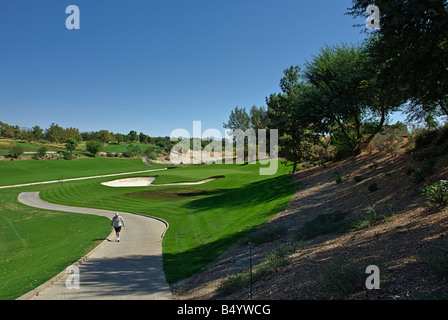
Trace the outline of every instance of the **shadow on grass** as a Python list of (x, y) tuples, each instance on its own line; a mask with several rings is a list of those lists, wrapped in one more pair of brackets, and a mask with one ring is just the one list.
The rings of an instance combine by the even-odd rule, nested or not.
[(204, 267), (215, 259), (232, 245), (243, 239), (248, 239), (248, 235), (254, 231), (258, 226), (266, 221), (270, 217), (282, 210), (287, 204), (290, 197), (294, 194), (300, 183), (292, 183), (292, 176), (285, 175), (268, 179), (262, 181), (251, 183), (239, 188), (226, 190), (217, 190), (215, 194), (199, 198), (189, 202), (184, 205), (192, 210), (195, 214), (199, 211), (215, 210), (224, 209), (223, 212), (233, 209), (235, 210), (250, 207), (257, 207), (252, 210), (261, 210), (250, 216), (241, 218), (236, 215), (234, 221), (229, 222), (233, 227), (216, 225), (216, 233), (220, 232), (224, 233), (225, 227), (230, 228), (230, 232), (216, 240), (197, 246), (187, 251), (178, 253), (164, 253), (164, 264), (166, 276), (169, 283), (173, 283), (177, 281), (190, 276)]
[(248, 207), (252, 206), (256, 204), (272, 202), (276, 200), (281, 199), (286, 196), (292, 196), (298, 188), (301, 183), (292, 183), (293, 176), (286, 175), (276, 177), (259, 181), (245, 185), (239, 188), (229, 189), (219, 189), (212, 195), (194, 200), (186, 204), (187, 208), (198, 210), (205, 210), (221, 208), (231, 208), (243, 206)]

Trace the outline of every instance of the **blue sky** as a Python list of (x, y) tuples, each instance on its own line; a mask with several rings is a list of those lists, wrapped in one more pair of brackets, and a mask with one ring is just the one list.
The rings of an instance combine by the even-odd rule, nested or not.
[[(63, 127), (75, 127), (83, 131), (106, 129), (115, 132), (128, 133), (131, 129), (154, 136), (168, 136), (174, 129), (183, 128), (191, 132), (194, 119), (201, 121), (203, 130), (210, 128), (222, 130), (222, 123), (227, 121), (231, 110), (237, 106), (249, 108), (253, 105), (264, 106), (266, 96), (279, 91), (279, 82), (284, 69), (292, 65), (301, 65), (326, 44), (361, 42), (366, 35), (352, 25), (360, 22), (345, 14), (351, 5), (351, 0), (158, 0), (41, 0), (37, 1), (13, 0), (0, 0), (0, 120), (9, 124), (30, 127), (37, 125), (47, 129), (53, 121)], [(68, 30), (64, 24), (68, 15), (64, 10), (72, 3), (80, 8), (80, 30)]]

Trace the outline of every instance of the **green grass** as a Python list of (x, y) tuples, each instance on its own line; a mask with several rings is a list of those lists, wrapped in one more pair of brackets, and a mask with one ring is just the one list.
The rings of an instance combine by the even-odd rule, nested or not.
[(64, 160), (46, 160), (6, 161), (0, 161), (0, 186), (28, 183), (35, 182), (93, 176), (106, 174), (128, 172), (148, 170), (153, 169), (143, 164), (141, 159), (129, 159), (99, 158), (84, 158), (70, 161)]
[(110, 232), (108, 218), (94, 216), (48, 211), (30, 208), (17, 202), (17, 196), (20, 191), (30, 191), (28, 188), (3, 190), (0, 193), (0, 300), (14, 299), (31, 290), (50, 279), (87, 253), (102, 241)]
[[(191, 166), (145, 174), (145, 176), (158, 176), (155, 183), (198, 181), (215, 176), (226, 177), (201, 185), (160, 187), (110, 188), (100, 183), (114, 178), (105, 178), (35, 186), (25, 188), (0, 190), (0, 218), (2, 222), (0, 229), (0, 299), (13, 299), (41, 284), (81, 257), (106, 236), (110, 230), (106, 218), (55, 212), (30, 208), (17, 202), (17, 195), (23, 191), (41, 191), (42, 199), (55, 203), (68, 205), (147, 214), (165, 219), (170, 225), (163, 242), (163, 258), (167, 280), (171, 283), (191, 275), (213, 261), (218, 255), (240, 239), (244, 239), (258, 226), (266, 222), (270, 217), (283, 209), (297, 189), (299, 184), (291, 182), (291, 176), (286, 174), (291, 168), (282, 165), (275, 176), (259, 176), (260, 165), (236, 165)], [(0, 163), (0, 185), (5, 185), (56, 179), (63, 175), (68, 178), (150, 169), (138, 159), (117, 159), (90, 158), (71, 161), (56, 160), (4, 162)]]
[[(36, 152), (43, 146), (40, 144), (28, 143), (15, 141), (5, 140), (0, 140), (0, 152), (0, 156), (6, 156), (9, 152), (10, 149), (15, 145), (22, 147), (22, 149), (26, 152)], [(56, 147), (53, 145), (49, 144), (45, 144), (49, 152), (50, 151), (65, 150), (65, 148), (63, 147)]]
[(284, 208), (299, 185), (291, 183), (291, 177), (285, 174), (289, 168), (281, 167), (277, 176), (262, 176), (258, 175), (259, 165), (219, 165), (203, 166), (193, 166), (158, 172), (156, 182), (161, 183), (188, 181), (199, 181), (214, 176), (221, 175), (226, 177), (202, 185), (141, 188), (111, 188), (101, 185), (100, 182), (112, 179), (102, 179), (85, 182), (74, 182), (59, 188), (50, 189), (41, 193), (42, 198), (51, 202), (70, 205), (140, 213), (154, 216), (167, 220), (170, 226), (163, 241), (164, 264), (167, 280), (171, 283), (191, 275), (212, 261), (233, 243), (250, 232), (256, 227), (264, 223), (270, 217)]
[[(110, 143), (102, 148), (101, 152), (120, 153), (129, 151), (128, 147), (130, 143), (119, 143), (121, 144), (115, 143)], [(158, 148), (156, 145), (152, 144), (147, 144), (133, 143), (138, 145), (141, 147), (141, 151), (144, 152), (147, 148), (151, 147), (152, 148)]]

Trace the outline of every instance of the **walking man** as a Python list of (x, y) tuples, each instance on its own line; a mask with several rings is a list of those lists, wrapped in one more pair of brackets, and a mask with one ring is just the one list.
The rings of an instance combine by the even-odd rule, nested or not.
[(111, 228), (114, 228), (116, 233), (116, 241), (119, 242), (120, 240), (120, 234), (122, 227), (125, 227), (125, 223), (123, 218), (120, 216), (119, 215), (118, 211), (112, 219), (111, 226)]

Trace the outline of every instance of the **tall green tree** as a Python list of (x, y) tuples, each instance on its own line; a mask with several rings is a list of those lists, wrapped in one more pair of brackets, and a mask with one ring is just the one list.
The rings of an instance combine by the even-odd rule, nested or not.
[(223, 123), (223, 127), (226, 129), (235, 130), (241, 129), (239, 130), (245, 131), (250, 128), (250, 117), (245, 109), (246, 108), (241, 108), (237, 106), (236, 106), (234, 110), (232, 110), (227, 123)]
[[(376, 59), (373, 63), (384, 66), (379, 76), (379, 80), (385, 83), (394, 84), (403, 90), (406, 100), (409, 100), (407, 111), (411, 119), (424, 119), (430, 114), (441, 113), (448, 116), (448, 4), (446, 0), (353, 0), (353, 5), (348, 13), (356, 17), (365, 16), (366, 7), (371, 4), (375, 4), (380, 9), (380, 29), (371, 35), (368, 42), (369, 53)], [(365, 26), (361, 26), (364, 31)]]
[[(319, 53), (313, 57), (313, 60), (305, 64), (304, 78), (309, 82), (310, 86), (306, 91), (306, 97), (308, 110), (302, 109), (303, 115), (309, 118), (314, 123), (320, 125), (324, 124), (329, 127), (336, 125), (343, 138), (344, 142), (354, 156), (359, 155), (364, 148), (370, 143), (376, 134), (380, 132), (388, 117), (391, 112), (398, 110), (402, 102), (398, 94), (394, 94), (393, 90), (381, 87), (377, 79), (380, 66), (371, 63), (370, 57), (362, 47), (343, 44), (334, 46), (327, 46), (321, 49)], [(369, 132), (365, 131), (365, 122), (374, 124), (373, 130), (369, 126)]]
[(314, 144), (318, 142), (320, 136), (312, 129), (312, 124), (309, 118), (303, 117), (300, 111), (306, 108), (304, 104), (303, 95), (307, 85), (301, 81), (300, 68), (292, 66), (284, 71), (284, 76), (280, 82), (281, 93), (272, 94), (266, 98), (267, 110), (271, 128), (275, 128), (279, 130), (279, 156), (293, 162), (293, 168), (292, 172), (295, 173), (299, 162), (304, 160), (308, 160), (311, 155)]
[(73, 138), (68, 138), (65, 143), (66, 148), (70, 153), (71, 157), (72, 155), (74, 150), (77, 148), (78, 144), (77, 140)]

